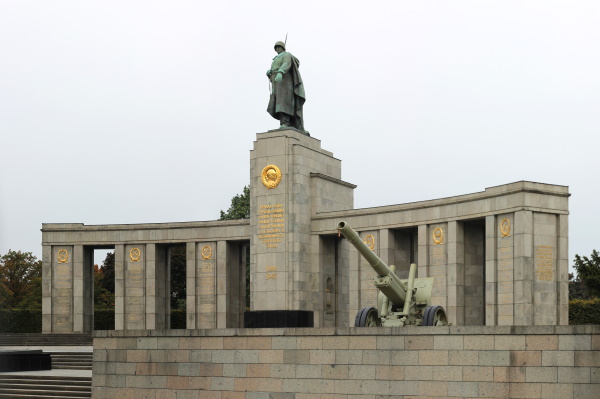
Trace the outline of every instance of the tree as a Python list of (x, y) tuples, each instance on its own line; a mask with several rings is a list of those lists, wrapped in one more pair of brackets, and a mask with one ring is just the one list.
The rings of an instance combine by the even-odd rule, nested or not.
[(569, 281), (569, 300), (582, 299), (584, 300), (589, 298), (589, 294), (588, 296), (585, 289), (579, 277), (575, 277), (573, 273), (568, 273)]
[(114, 300), (115, 284), (114, 273), (115, 267), (115, 256), (113, 251), (106, 254), (106, 256), (101, 267), (94, 265), (94, 306), (95, 310), (114, 309), (115, 298)]
[(577, 272), (578, 276), (588, 294), (593, 297), (600, 297), (600, 255), (597, 250), (593, 250), (590, 258), (585, 256), (581, 257), (576, 254), (574, 267)]
[(42, 262), (35, 257), (31, 252), (25, 252), (9, 250), (6, 254), (0, 257), (0, 307), (8, 309), (17, 308), (41, 308), (41, 284)]
[[(232, 198), (231, 205), (226, 213), (221, 210), (219, 220), (250, 219), (250, 190), (249, 186), (244, 186), (242, 194), (237, 195)], [(249, 310), (250, 304), (250, 248), (248, 245), (246, 248), (246, 306)]]
[(170, 303), (171, 309), (185, 309), (186, 299), (186, 246), (179, 246), (170, 248), (170, 267), (171, 289), (171, 296)]
[(250, 190), (249, 186), (244, 186), (242, 194), (237, 195), (233, 197), (231, 201), (231, 205), (227, 211), (227, 212), (220, 211), (220, 216), (219, 220), (225, 220), (248, 219), (250, 216)]

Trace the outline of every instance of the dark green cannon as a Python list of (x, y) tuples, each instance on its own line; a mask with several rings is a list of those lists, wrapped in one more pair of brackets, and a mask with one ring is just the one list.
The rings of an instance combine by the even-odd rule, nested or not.
[(377, 274), (373, 281), (379, 292), (377, 308), (367, 307), (360, 309), (355, 318), (355, 327), (381, 326), (392, 327), (409, 325), (424, 326), (438, 326), (448, 325), (446, 314), (442, 306), (431, 306), (431, 292), (433, 285), (433, 278), (415, 278), (416, 272), (416, 264), (410, 264), (409, 279), (400, 279), (395, 273), (395, 267), (386, 265), (360, 238), (356, 232), (344, 221), (338, 224), (337, 228), (368, 262)]

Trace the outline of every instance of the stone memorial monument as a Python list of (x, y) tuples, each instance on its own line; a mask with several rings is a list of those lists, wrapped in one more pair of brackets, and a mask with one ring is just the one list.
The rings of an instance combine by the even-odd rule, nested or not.
[[(417, 278), (432, 278), (431, 301), (445, 309), (448, 321), (454, 325), (568, 325), (568, 187), (522, 181), (485, 189), (485, 191), (446, 198), (354, 210), (353, 193), (356, 186), (342, 179), (341, 161), (305, 131), (302, 108), (306, 98), (297, 58), (287, 52), (285, 42), (275, 43), (276, 56), (267, 74), (272, 86), (267, 112), (281, 123), (279, 129), (257, 134), (250, 157), (250, 219), (223, 221), (101, 225), (51, 223), (42, 225), (43, 265), (43, 331), (50, 333), (90, 332), (93, 328), (93, 251), (98, 248), (115, 250), (115, 326), (116, 330), (167, 329), (170, 325), (170, 248), (186, 246), (186, 325), (188, 329), (251, 327), (344, 327), (354, 325), (355, 315), (363, 308), (377, 305), (377, 290), (373, 285), (374, 270), (337, 231), (338, 222), (345, 221), (354, 228), (367, 246), (388, 265), (394, 265), (398, 278), (407, 279), (411, 262), (417, 264)], [(250, 255), (250, 309), (246, 311), (246, 271), (248, 247)]]

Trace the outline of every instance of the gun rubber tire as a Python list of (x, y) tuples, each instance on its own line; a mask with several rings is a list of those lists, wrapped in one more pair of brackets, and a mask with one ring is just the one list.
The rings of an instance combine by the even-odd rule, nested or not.
[(447, 317), (446, 316), (445, 311), (442, 306), (436, 305), (434, 306), (429, 306), (425, 309), (423, 317), (423, 326), (436, 326), (439, 322), (441, 326), (442, 325), (448, 325)]
[(357, 313), (354, 326), (357, 327), (368, 327), (381, 326), (381, 321), (378, 316), (378, 312), (376, 308), (372, 307), (367, 307), (360, 309)]

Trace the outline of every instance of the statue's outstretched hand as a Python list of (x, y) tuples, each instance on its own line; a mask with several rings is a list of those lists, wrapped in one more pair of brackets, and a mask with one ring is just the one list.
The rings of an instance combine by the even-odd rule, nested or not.
[(280, 72), (278, 72), (275, 78), (275, 82), (281, 82), (282, 80), (282, 73)]
[(269, 77), (272, 75), (272, 70), (270, 69), (266, 72), (266, 76)]

